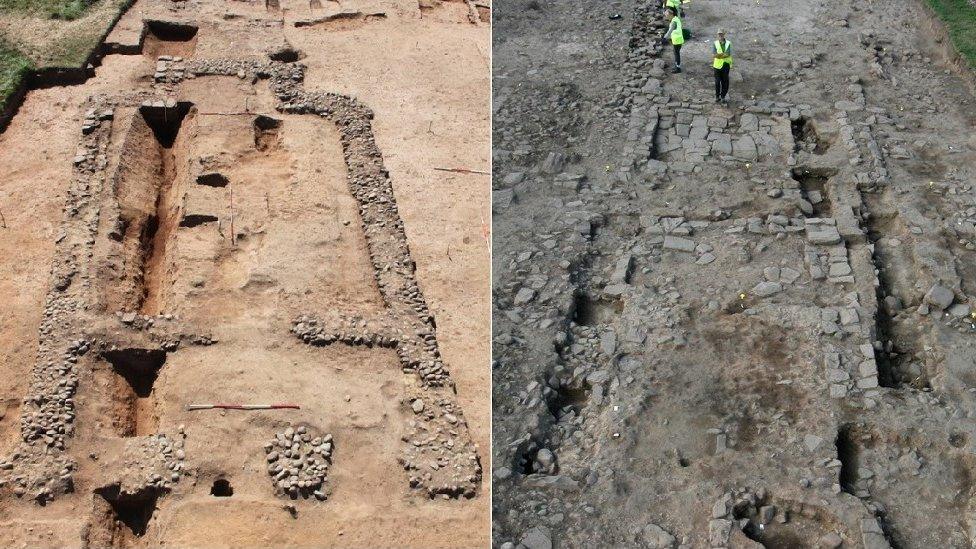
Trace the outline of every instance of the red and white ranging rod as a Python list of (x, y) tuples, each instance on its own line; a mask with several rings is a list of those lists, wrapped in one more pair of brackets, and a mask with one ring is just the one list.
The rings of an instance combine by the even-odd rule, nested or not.
[(262, 410), (285, 409), (300, 409), (300, 405), (284, 403), (276, 404), (221, 404), (190, 404), (185, 407), (189, 411), (198, 410), (221, 409), (246, 410)]

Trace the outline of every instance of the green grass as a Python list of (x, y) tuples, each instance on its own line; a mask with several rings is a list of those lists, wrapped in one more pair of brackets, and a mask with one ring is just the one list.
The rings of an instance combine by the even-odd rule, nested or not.
[(66, 20), (72, 20), (82, 16), (90, 4), (88, 0), (0, 0), (0, 12), (18, 12)]
[(22, 80), (31, 69), (31, 64), (29, 60), (17, 51), (0, 43), (0, 111), (6, 106), (6, 102), (8, 98), (17, 88)]
[(102, 29), (93, 27), (75, 34), (67, 36), (58, 42), (50, 44), (47, 50), (47, 55), (43, 65), (51, 67), (78, 67), (86, 60), (98, 43)]
[(976, 70), (976, 7), (968, 0), (925, 0), (943, 21), (947, 28), (949, 36), (956, 48), (965, 59), (971, 68)]

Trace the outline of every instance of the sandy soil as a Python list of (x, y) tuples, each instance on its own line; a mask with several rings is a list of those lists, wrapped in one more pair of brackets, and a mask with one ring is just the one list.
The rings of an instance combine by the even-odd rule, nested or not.
[[(118, 204), (133, 223), (157, 223), (153, 245), (142, 269), (133, 274), (126, 246), (116, 252), (109, 240), (95, 242), (98, 295), (106, 316), (134, 308), (144, 314), (173, 314), (188, 325), (208, 328), (218, 344), (187, 347), (168, 355), (147, 395), (132, 393), (105, 360), (81, 373), (77, 396), (78, 428), (68, 450), (78, 462), (74, 491), (41, 507), (5, 492), (0, 521), (0, 544), (7, 546), (80, 546), (100, 511), (93, 490), (115, 458), (117, 441), (185, 428), (187, 475), (159, 500), (144, 535), (119, 538), (124, 545), (219, 546), (470, 547), (487, 545), (489, 488), (483, 483), (474, 499), (431, 499), (410, 489), (398, 460), (409, 409), (404, 390), (409, 382), (392, 350), (355, 347), (310, 348), (288, 332), (291, 320), (302, 313), (338, 310), (368, 316), (383, 311), (354, 200), (349, 193), (337, 130), (315, 117), (277, 114), (267, 84), (217, 76), (188, 80), (175, 92), (195, 105), (171, 150), (144, 166), (133, 160), (145, 138), (127, 121), (139, 118), (137, 110), (117, 108), (109, 148), (108, 171), (119, 170)], [(295, 20), (336, 12), (333, 2), (315, 10), (285, 2), (278, 13), (256, 3), (235, 3), (229, 8), (196, 3), (136, 3), (109, 40), (128, 45), (139, 40), (142, 19), (178, 20), (199, 25), (189, 59), (262, 56), (290, 42), (309, 67), (304, 89), (352, 95), (374, 111), (373, 129), (391, 179), (421, 288), (437, 324), (439, 348), (456, 384), (457, 397), (485, 467), (489, 445), (488, 310), (487, 176), (435, 171), (433, 167), (488, 169), (488, 25), (470, 23), (463, 4), (448, 3), (423, 10), (407, 1), (343, 7), (387, 14), (359, 25), (295, 27)], [(12, 299), (0, 315), (0, 336), (3, 454), (9, 454), (19, 438), (19, 409), (34, 360), (53, 252), (87, 98), (150, 89), (155, 59), (147, 54), (109, 55), (86, 85), (32, 91), (0, 141), (0, 159), (11, 168), (0, 189), (0, 208), (8, 225), (0, 234), (2, 293)], [(277, 431), (299, 423), (335, 437), (337, 448), (328, 480), (330, 499), (291, 501), (274, 495), (261, 446)], [(214, 401), (295, 401), (302, 411), (250, 412), (185, 412), (187, 402)], [(145, 176), (167, 181), (156, 211), (181, 211), (178, 217), (145, 218), (140, 200)], [(281, 120), (281, 128), (258, 137), (253, 126), (258, 113)], [(231, 183), (224, 186), (196, 183), (197, 174), (219, 172)], [(210, 491), (218, 478), (230, 482), (234, 495), (217, 498)], [(187, 53), (185, 44), (170, 52), (164, 41), (152, 45), (152, 54)]]

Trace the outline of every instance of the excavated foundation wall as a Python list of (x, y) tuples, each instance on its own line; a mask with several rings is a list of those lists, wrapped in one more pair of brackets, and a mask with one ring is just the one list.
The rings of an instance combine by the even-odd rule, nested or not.
[[(158, 411), (153, 384), (172, 353), (182, 346), (216, 344), (210, 336), (166, 313), (166, 289), (170, 282), (175, 234), (185, 216), (181, 199), (203, 174), (202, 184), (217, 192), (227, 182), (211, 172), (191, 175), (188, 165), (197, 114), (191, 104), (135, 94), (93, 100), (82, 130), (82, 152), (75, 159), (75, 182), (69, 195), (48, 300), (49, 314), (40, 328), (41, 349), (22, 413), (22, 445), (0, 465), (0, 482), (41, 503), (79, 489), (73, 484), (78, 467), (71, 440), (83, 436), (82, 445), (101, 440), (120, 448), (133, 478), (116, 469), (104, 468), (82, 488), (92, 491), (92, 515), (87, 540), (93, 546), (126, 546), (145, 533), (155, 501), (173, 489), (183, 475), (183, 432), (173, 438), (157, 433)], [(357, 204), (370, 262), (385, 309), (365, 322), (344, 317), (335, 322), (318, 322), (312, 313), (293, 321), (292, 334), (315, 346), (337, 344), (394, 348), (404, 373), (404, 397), (399, 401), (405, 422), (398, 460), (405, 474), (403, 486), (431, 498), (475, 497), (481, 481), (481, 465), (437, 343), (435, 322), (419, 287), (389, 176), (372, 135), (370, 110), (345, 96), (303, 91), (303, 65), (231, 60), (213, 60), (178, 68), (199, 76), (249, 75), (256, 81), (266, 78), (279, 101), (279, 112), (323, 117), (336, 126), (343, 151), (348, 187)], [(260, 115), (253, 122), (254, 149), (267, 152), (281, 145), (281, 121)], [(269, 478), (269, 492), (296, 500), (314, 493), (287, 478)], [(310, 440), (331, 461), (332, 436), (327, 434)]]

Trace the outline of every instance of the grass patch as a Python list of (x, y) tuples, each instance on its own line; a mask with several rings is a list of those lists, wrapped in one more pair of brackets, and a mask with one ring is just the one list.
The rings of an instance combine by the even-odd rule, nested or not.
[(43, 17), (66, 20), (72, 20), (81, 17), (90, 5), (90, 0), (0, 0), (0, 12), (17, 12), (30, 14)]
[[(41, 70), (49, 68), (80, 68), (97, 47), (101, 39), (124, 9), (134, 0), (0, 0), (0, 20), (5, 23), (0, 30), (0, 43), (15, 45), (17, 50), (31, 61), (36, 69)], [(46, 5), (50, 7), (83, 6), (83, 13), (73, 21), (47, 17), (42, 14), (17, 11), (5, 11), (5, 6), (30, 4), (36, 10)]]
[(967, 62), (970, 68), (976, 70), (976, 7), (968, 0), (925, 0), (945, 24), (950, 38), (957, 49)]
[(21, 54), (13, 49), (0, 43), (0, 110), (5, 109), (7, 100), (14, 92), (32, 68), (31, 62)]
[(48, 45), (47, 54), (44, 65), (52, 67), (77, 67), (83, 64), (96, 46), (103, 31), (97, 27), (85, 28), (76, 33), (68, 35), (56, 42)]

